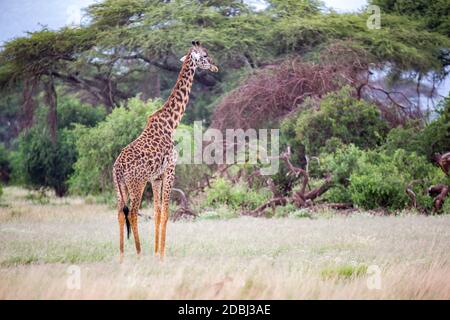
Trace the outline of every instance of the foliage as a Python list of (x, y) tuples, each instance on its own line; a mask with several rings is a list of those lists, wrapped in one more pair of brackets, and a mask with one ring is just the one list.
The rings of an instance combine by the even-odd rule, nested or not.
[[(185, 54), (192, 39), (203, 41), (220, 70), (216, 75), (198, 70), (184, 124), (200, 119), (216, 128), (254, 128), (278, 126), (278, 122), (288, 116), (281, 124), (281, 142), (283, 150), (288, 144), (292, 151), (292, 163), (305, 169), (307, 155), (321, 155), (321, 165), (310, 159), (311, 182), (331, 172), (334, 186), (322, 197), (327, 201), (352, 203), (365, 208), (385, 207), (392, 210), (412, 205), (404, 190), (411, 181), (420, 206), (430, 208), (430, 198), (424, 191), (430, 184), (441, 181), (442, 176), (429, 162), (435, 153), (450, 152), (450, 98), (440, 105), (437, 116), (429, 124), (423, 119), (390, 130), (385, 110), (396, 113), (388, 101), (379, 100), (365, 89), (357, 92), (373, 67), (391, 71), (392, 86), (404, 74), (443, 78), (449, 62), (449, 1), (371, 0), (383, 10), (381, 29), (369, 30), (367, 26), (368, 13), (339, 14), (325, 10), (323, 2), (318, 0), (268, 0), (266, 9), (256, 12), (247, 1), (233, 0), (189, 1), (108, 0), (92, 4), (86, 11), (87, 23), (77, 28), (43, 29), (5, 43), (0, 52), (0, 140), (6, 147), (0, 147), (0, 173), (4, 181), (12, 166), (13, 181), (36, 187), (52, 187), (61, 195), (67, 190), (68, 179), (72, 191), (80, 194), (109, 195), (112, 191), (111, 167), (120, 150), (141, 132), (149, 115), (161, 104), (158, 100), (145, 103), (134, 97), (141, 91), (143, 97), (167, 97), (180, 69), (179, 58)], [(207, 206), (227, 205), (234, 209), (253, 209), (270, 196), (266, 189), (252, 190), (242, 183), (234, 184), (218, 178), (206, 192)], [(182, 165), (177, 168), (176, 186), (188, 192), (198, 187), (198, 181), (212, 168), (205, 165)], [(282, 195), (291, 192), (294, 179), (283, 162), (273, 180)], [(288, 206), (274, 215), (287, 215)], [(42, 106), (42, 100), (48, 101), (49, 109)], [(377, 106), (363, 99), (375, 99)], [(217, 210), (209, 215), (223, 215)]]
[(447, 98), (441, 102), (437, 112), (437, 117), (429, 124), (424, 127), (419, 123), (415, 122), (410, 122), (405, 126), (392, 129), (388, 134), (384, 148), (387, 152), (391, 153), (400, 148), (423, 155), (429, 160), (433, 159), (434, 154), (439, 153), (441, 154), (449, 151), (450, 145), (450, 98)]
[(0, 182), (5, 183), (9, 182), (11, 172), (11, 168), (9, 156), (9, 152), (8, 151), (3, 144), (0, 143)]
[(228, 219), (235, 218), (238, 216), (236, 211), (232, 209), (227, 206), (221, 205), (223, 206), (219, 206), (213, 210), (209, 210), (201, 213), (198, 218), (202, 220), (209, 220), (224, 219)]
[(77, 54), (89, 48), (93, 45), (93, 35), (89, 29), (79, 28), (64, 28), (58, 31), (51, 31), (45, 28), (37, 32), (28, 33), (28, 37), (23, 37), (17, 38), (6, 43), (3, 48), (0, 55), (0, 86), (4, 86), (13, 80), (15, 81), (29, 77), (38, 77), (48, 74), (49, 70), (55, 70), (65, 62), (73, 60)]
[(352, 143), (361, 148), (365, 149), (372, 148), (380, 144), (383, 140), (387, 132), (387, 125), (381, 118), (380, 113), (377, 107), (363, 100), (358, 100), (352, 97), (349, 87), (346, 87), (337, 92), (330, 93), (323, 98), (318, 109), (310, 106), (308, 101), (301, 107), (296, 120), (295, 139), (301, 142), (305, 145), (307, 153), (311, 155), (319, 154), (322, 147), (326, 145), (328, 140), (332, 138), (341, 140), (344, 144)]
[(222, 205), (227, 205), (234, 209), (254, 209), (259, 205), (270, 198), (270, 193), (267, 189), (258, 190), (258, 191), (250, 189), (244, 183), (238, 183), (233, 185), (230, 181), (223, 178), (217, 178), (212, 182), (211, 187), (205, 190), (206, 194), (205, 205), (216, 207)]
[(138, 98), (129, 99), (127, 106), (114, 109), (112, 113), (107, 116), (105, 120), (99, 123), (94, 128), (89, 128), (83, 125), (76, 125), (74, 132), (77, 138), (76, 143), (76, 148), (78, 156), (74, 168), (74, 173), (71, 177), (69, 182), (71, 191), (76, 193), (85, 195), (90, 194), (97, 194), (112, 189), (112, 167), (115, 159), (123, 148), (137, 137), (141, 133), (145, 126), (147, 119), (161, 104), (159, 100), (144, 102)]
[(57, 144), (52, 143), (47, 129), (42, 126), (35, 126), (28, 131), (21, 134), (18, 139), (18, 144), (19, 148), (15, 155), (15, 160), (12, 164), (15, 178), (27, 185), (38, 188), (41, 187), (48, 187), (53, 188), (58, 196), (64, 195), (67, 190), (66, 180), (72, 172), (72, 164), (74, 163), (76, 155), (74, 148), (74, 136), (69, 130), (65, 129), (58, 131)]
[(264, 125), (272, 126), (285, 116), (295, 111), (308, 97), (318, 99), (330, 92), (335, 91), (347, 84), (360, 83), (361, 74), (368, 71), (368, 62), (366, 51), (358, 49), (353, 49), (350, 41), (338, 41), (331, 44), (319, 52), (319, 63), (299, 58), (288, 58), (275, 65), (261, 69), (251, 74), (241, 85), (224, 96), (217, 106), (213, 116), (212, 126), (219, 129), (232, 128), (259, 128)]
[(345, 279), (359, 277), (367, 274), (368, 267), (364, 264), (358, 265), (352, 265), (348, 264), (346, 265), (342, 265), (330, 267), (325, 268), (320, 271), (321, 276), (323, 279), (336, 278), (340, 278)]
[(20, 109), (21, 103), (21, 89), (22, 88), (18, 87), (13, 90), (4, 90), (0, 96), (0, 141), (8, 146), (9, 146), (11, 142), (17, 135), (19, 131), (19, 123), (21, 119)]
[(270, 30), (270, 38), (276, 38), (275, 47), (279, 54), (294, 52), (305, 53), (334, 40), (340, 40), (351, 39), (360, 47), (371, 53), (375, 61), (384, 63), (389, 62), (401, 70), (413, 69), (425, 72), (429, 70), (441, 70), (444, 62), (441, 50), (449, 46), (449, 39), (441, 34), (424, 30), (423, 25), (419, 21), (396, 15), (382, 14), (382, 25), (381, 29), (368, 30), (366, 23), (368, 18), (367, 14), (339, 14), (331, 13), (319, 18), (315, 16), (298, 17), (294, 16), (281, 19)]
[(93, 108), (87, 105), (80, 103), (75, 97), (69, 96), (64, 96), (58, 106), (58, 112), (60, 121), (58, 124), (58, 134), (56, 144), (52, 142), (46, 122), (46, 117), (48, 112), (48, 108), (44, 106), (38, 108), (35, 125), (27, 131), (22, 132), (15, 143), (18, 149), (11, 153), (11, 164), (13, 171), (12, 175), (15, 182), (36, 188), (43, 187), (49, 187), (55, 189), (58, 196), (64, 195), (68, 189), (67, 182), (69, 177), (73, 172), (73, 165), (76, 159), (75, 143), (76, 135), (72, 130), (74, 122), (82, 123), (90, 126), (105, 117), (105, 110), (98, 108)]
[(397, 149), (392, 155), (380, 149), (364, 151), (352, 145), (339, 148), (335, 153), (322, 155), (323, 171), (332, 173), (334, 185), (323, 197), (330, 202), (349, 202), (365, 209), (386, 208), (390, 210), (398, 210), (411, 205), (411, 201), (406, 192), (406, 188), (410, 185), (416, 194), (418, 205), (427, 210), (431, 210), (432, 198), (426, 194), (427, 187), (443, 179), (442, 174), (439, 169), (428, 162), (423, 156), (419, 156), (414, 152), (408, 152), (402, 149)]
[(103, 120), (106, 116), (106, 110), (101, 107), (94, 107), (90, 105), (82, 103), (77, 97), (69, 95), (64, 95), (59, 99), (58, 106), (58, 128), (74, 128), (75, 124), (83, 125), (88, 127), (92, 127), (99, 122)]
[(450, 214), (450, 202), (447, 198), (443, 205), (442, 210), (443, 213), (446, 214)]
[(441, 102), (440, 107), (438, 110), (438, 117), (428, 125), (424, 128), (423, 132), (420, 137), (422, 142), (424, 151), (424, 155), (430, 159), (435, 153), (444, 153), (449, 151), (450, 147), (450, 96)]
[(412, 1), (406, 0), (370, 0), (371, 3), (379, 6), (383, 12), (405, 15), (411, 16), (414, 19), (421, 20), (428, 29), (438, 31), (450, 37), (450, 3), (445, 0), (437, 0), (433, 1), (423, 0), (416, 0)]

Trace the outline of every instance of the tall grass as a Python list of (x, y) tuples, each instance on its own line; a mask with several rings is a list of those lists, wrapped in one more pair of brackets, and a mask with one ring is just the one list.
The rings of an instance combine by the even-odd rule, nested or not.
[[(22, 189), (5, 188), (0, 209), (0, 299), (70, 299), (74, 298), (177, 299), (334, 299), (338, 298), (349, 299), (450, 299), (450, 215), (427, 217), (415, 215), (377, 217), (361, 214), (343, 217), (337, 215), (321, 217), (265, 219), (259, 218), (233, 218), (225, 220), (207, 220), (169, 222), (166, 260), (162, 262), (153, 257), (153, 222), (143, 218), (139, 220), (143, 254), (140, 260), (136, 258), (133, 240), (126, 241), (125, 263), (118, 264), (118, 229), (116, 212), (108, 206), (88, 203), (80, 198), (57, 199), (52, 197), (39, 204)], [(381, 289), (371, 289), (368, 285), (370, 265), (380, 269)], [(80, 272), (80, 289), (74, 289), (67, 285), (72, 276), (70, 271), (73, 264)]]

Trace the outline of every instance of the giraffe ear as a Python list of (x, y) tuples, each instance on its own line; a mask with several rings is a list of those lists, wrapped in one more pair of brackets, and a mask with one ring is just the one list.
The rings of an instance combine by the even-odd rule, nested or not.
[(184, 56), (179, 60), (182, 62), (184, 62), (187, 56), (186, 55)]

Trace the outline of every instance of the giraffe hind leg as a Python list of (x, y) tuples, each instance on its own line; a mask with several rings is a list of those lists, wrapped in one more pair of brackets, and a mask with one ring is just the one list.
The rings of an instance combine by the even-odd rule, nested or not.
[(143, 192), (145, 188), (146, 182), (132, 188), (127, 188), (130, 192), (129, 196), (130, 198), (130, 222), (135, 242), (136, 251), (139, 256), (141, 252), (141, 248), (138, 229), (138, 212), (141, 203)]
[(123, 261), (124, 249), (124, 226), (127, 219), (124, 209), (126, 208), (127, 195), (127, 191), (125, 185), (121, 183), (117, 182), (116, 181), (115, 185), (117, 193), (117, 199), (118, 197), (117, 204), (118, 215), (119, 229), (119, 238), (120, 262)]
[(160, 229), (161, 213), (161, 192), (162, 182), (161, 178), (159, 178), (153, 181), (152, 182), (152, 188), (154, 204), (153, 208), (154, 210), (154, 228), (155, 232), (154, 239), (154, 254), (157, 255), (159, 250)]

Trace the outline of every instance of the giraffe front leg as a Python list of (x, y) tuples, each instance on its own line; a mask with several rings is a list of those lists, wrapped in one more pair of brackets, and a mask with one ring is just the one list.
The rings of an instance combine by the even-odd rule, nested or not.
[(166, 228), (169, 215), (169, 205), (170, 197), (174, 181), (175, 176), (175, 165), (171, 163), (166, 170), (163, 176), (162, 195), (161, 223), (160, 251), (161, 260), (163, 257), (164, 259), (165, 251)]
[(135, 242), (136, 251), (138, 256), (139, 256), (141, 252), (141, 248), (139, 236), (138, 227), (138, 218), (137, 211), (132, 211), (130, 217), (130, 221), (133, 234)]
[(152, 188), (154, 203), (154, 228), (155, 232), (154, 241), (154, 254), (157, 255), (159, 250), (160, 229), (161, 213), (161, 194), (162, 180), (158, 179), (152, 182)]

